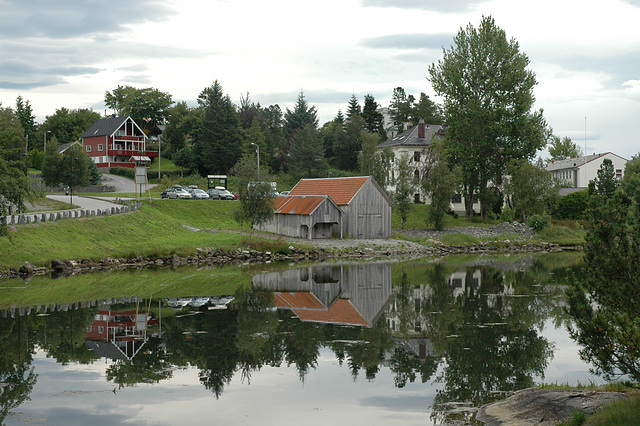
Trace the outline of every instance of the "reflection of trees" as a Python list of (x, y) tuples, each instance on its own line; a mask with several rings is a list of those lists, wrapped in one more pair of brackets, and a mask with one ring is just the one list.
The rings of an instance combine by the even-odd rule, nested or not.
[[(449, 420), (466, 420), (465, 414), (453, 414), (446, 411), (446, 403), (461, 402), (476, 406), (488, 402), (495, 392), (510, 391), (532, 386), (534, 382), (533, 375), (542, 375), (553, 354), (551, 345), (531, 326), (540, 322), (540, 314), (536, 315), (528, 302), (529, 298), (508, 297), (504, 296), (504, 277), (496, 270), (482, 270), (481, 287), (474, 284), (467, 288), (465, 293), (459, 296), (458, 301), (461, 307), (462, 323), (450, 323), (446, 346), (446, 366), (442, 375), (439, 379), (445, 383), (445, 389), (438, 392), (434, 402), (434, 416), (445, 417)], [(464, 417), (454, 419), (457, 415)]]
[(28, 399), (36, 382), (37, 377), (31, 364), (33, 358), (34, 346), (28, 339), (28, 319), (23, 316), (16, 319), (8, 318), (0, 318), (0, 381), (1, 385), (0, 390), (0, 423), (4, 424), (4, 420), (10, 411), (19, 406)]
[(41, 348), (46, 351), (48, 356), (65, 365), (71, 362), (90, 363), (96, 360), (98, 356), (86, 347), (85, 342), (87, 326), (94, 321), (97, 308), (79, 308), (66, 311), (55, 311), (43, 316), (33, 316), (29, 317), (33, 327), (33, 337)]
[(135, 385), (139, 383), (158, 383), (161, 381), (172, 377), (172, 369), (165, 362), (166, 355), (160, 346), (161, 340), (157, 338), (150, 338), (142, 349), (130, 360), (120, 360), (108, 367), (106, 371), (107, 380), (112, 381), (117, 384), (121, 388)]
[(419, 373), (422, 384), (430, 379), (436, 371), (440, 361), (439, 357), (428, 356), (423, 359), (411, 353), (405, 348), (401, 346), (397, 346), (394, 351), (390, 361), (390, 369), (395, 374), (394, 381), (395, 386), (402, 389), (409, 382), (413, 383)]

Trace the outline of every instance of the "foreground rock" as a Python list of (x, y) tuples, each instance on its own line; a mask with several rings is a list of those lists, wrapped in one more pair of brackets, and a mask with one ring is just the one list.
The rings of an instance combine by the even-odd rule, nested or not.
[(592, 414), (613, 401), (627, 397), (624, 393), (616, 392), (576, 391), (546, 390), (542, 389), (526, 389), (517, 392), (509, 398), (483, 406), (478, 412), (475, 418), (489, 426), (500, 425), (522, 426), (527, 425), (554, 425), (558, 422), (570, 419), (574, 411), (582, 411), (588, 415)]

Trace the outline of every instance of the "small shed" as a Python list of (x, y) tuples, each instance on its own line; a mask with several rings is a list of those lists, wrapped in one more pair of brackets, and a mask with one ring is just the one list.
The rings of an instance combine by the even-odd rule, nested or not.
[(339, 236), (343, 212), (330, 197), (323, 195), (303, 195), (295, 196), (276, 196), (274, 204), (274, 218), (258, 227), (261, 230), (304, 239), (321, 238), (331, 238), (336, 231)]
[(368, 176), (358, 177), (324, 178), (314, 179), (301, 179), (291, 191), (288, 196), (307, 196), (312, 195), (329, 197), (342, 212), (340, 224), (333, 227), (333, 235), (347, 236), (353, 238), (363, 239), (370, 238), (388, 238), (391, 233), (391, 213), (392, 201), (372, 177)]

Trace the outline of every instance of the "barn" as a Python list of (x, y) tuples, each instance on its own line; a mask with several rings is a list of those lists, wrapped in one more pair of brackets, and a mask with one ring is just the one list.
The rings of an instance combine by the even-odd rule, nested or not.
[[(324, 207), (323, 213), (315, 215), (318, 219), (310, 221), (307, 217), (310, 213), (283, 218), (282, 215), (291, 214), (280, 207), (284, 201), (277, 201), (275, 218), (261, 229), (286, 235), (307, 238), (318, 238), (345, 237), (361, 239), (372, 238), (389, 238), (391, 231), (391, 212), (392, 202), (371, 176), (353, 177), (306, 179), (301, 179), (290, 192), (288, 197), (277, 197), (277, 200), (292, 197), (324, 197), (328, 198)], [(295, 213), (303, 212), (303, 209), (295, 208)], [(277, 229), (277, 224), (287, 224)], [(335, 209), (330, 206), (335, 205)]]
[(276, 197), (274, 204), (274, 218), (258, 227), (261, 230), (289, 236), (307, 239), (320, 238), (332, 238), (334, 230), (339, 231), (343, 213), (331, 198), (325, 195), (290, 195)]

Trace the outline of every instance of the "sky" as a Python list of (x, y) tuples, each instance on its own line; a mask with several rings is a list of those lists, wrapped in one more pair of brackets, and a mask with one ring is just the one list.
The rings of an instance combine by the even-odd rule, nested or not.
[(353, 93), (363, 105), (365, 94), (372, 94), (381, 106), (388, 106), (395, 86), (418, 98), (422, 91), (439, 102), (427, 78), (429, 65), (443, 58), (443, 49), (449, 49), (457, 32), (469, 24), (478, 27), (483, 16), (492, 16), (498, 26), (519, 43), (520, 49), (530, 60), (529, 69), (535, 73), (538, 83), (535, 87), (536, 109), (541, 109), (555, 136), (571, 138), (586, 154), (612, 152), (628, 159), (640, 152), (640, 32), (640, 0), (491, 0), (327, 0), (320, 2), (291, 0), (121, 0), (0, 0), (0, 104), (13, 107), (19, 95), (30, 102), (38, 123), (60, 108), (91, 108), (105, 115), (104, 94), (122, 85), (156, 88), (195, 107), (198, 94), (217, 80), (236, 105), (246, 95), (263, 106), (278, 104), (285, 111), (292, 108), (301, 90), (310, 105), (315, 105), (321, 125), (335, 117), (339, 109), (344, 112)]

